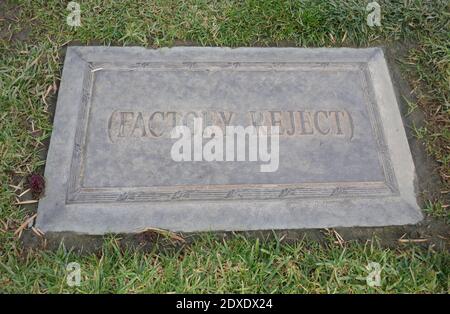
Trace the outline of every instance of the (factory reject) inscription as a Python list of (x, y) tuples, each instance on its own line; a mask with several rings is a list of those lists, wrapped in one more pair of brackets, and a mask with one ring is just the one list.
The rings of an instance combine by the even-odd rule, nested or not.
[(144, 137), (151, 138), (170, 137), (171, 130), (179, 125), (190, 126), (194, 118), (202, 118), (204, 127), (214, 125), (225, 129), (226, 126), (239, 125), (245, 126), (249, 125), (256, 126), (279, 126), (279, 136), (330, 136), (352, 138), (354, 130), (351, 114), (347, 111), (337, 110), (298, 110), (286, 111), (274, 110), (241, 112), (219, 111), (190, 111), (186, 112), (161, 110), (149, 112), (145, 112), (119, 109), (112, 112), (108, 121), (108, 130), (111, 141), (115, 141), (121, 138)]

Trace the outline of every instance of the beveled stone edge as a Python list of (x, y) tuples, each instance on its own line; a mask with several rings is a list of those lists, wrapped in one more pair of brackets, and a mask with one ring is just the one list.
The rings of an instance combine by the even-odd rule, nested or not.
[(394, 88), (391, 75), (382, 48), (374, 48), (374, 52), (371, 57), (368, 63), (369, 70), (374, 86), (375, 97), (378, 104), (378, 107), (381, 118), (380, 122), (383, 127), (386, 144), (394, 171), (395, 171), (401, 199), (406, 203), (410, 205), (412, 209), (420, 218), (419, 220), (423, 220), (423, 214), (418, 203), (416, 192), (417, 190), (417, 177), (413, 160), (401, 114)]

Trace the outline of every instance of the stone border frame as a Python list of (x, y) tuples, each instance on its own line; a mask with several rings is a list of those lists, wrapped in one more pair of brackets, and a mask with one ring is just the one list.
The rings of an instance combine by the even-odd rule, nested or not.
[[(324, 197), (328, 198), (361, 196), (372, 197), (396, 195), (398, 191), (397, 183), (386, 146), (383, 130), (379, 128), (380, 122), (379, 114), (370, 83), (371, 79), (366, 62), (345, 62), (333, 61), (312, 63), (298, 62), (212, 62), (206, 61), (190, 62), (122, 62), (118, 63), (92, 62), (80, 53), (83, 63), (80, 67), (80, 73), (83, 77), (83, 90), (77, 118), (77, 127), (73, 154), (70, 172), (66, 203), (115, 202), (142, 202), (192, 200), (264, 199), (289, 198), (313, 198)], [(102, 188), (84, 187), (82, 181), (83, 162), (85, 154), (84, 150), (91, 105), (91, 94), (97, 72), (106, 70), (125, 71), (208, 71), (213, 69), (223, 71), (238, 71), (242, 70), (263, 71), (356, 71), (360, 73), (368, 113), (374, 137), (377, 143), (380, 165), (383, 169), (384, 181), (344, 182), (338, 182), (291, 184), (255, 184), (221, 185), (159, 186), (133, 188), (115, 187)]]
[[(415, 171), (403, 127), (400, 114), (393, 89), (386, 63), (381, 49), (321, 48), (312, 49), (294, 48), (212, 48), (190, 47), (165, 48), (156, 50), (134, 47), (69, 47), (67, 51), (45, 174), (47, 181), (46, 195), (39, 203), (38, 227), (45, 231), (74, 231), (86, 233), (133, 232), (139, 227), (151, 226), (181, 231), (220, 230), (241, 230), (324, 227), (353, 225), (366, 226), (413, 223), (423, 219), (414, 194)], [(337, 65), (353, 64), (359, 66), (366, 85), (366, 96), (372, 106), (371, 120), (385, 177), (385, 182), (331, 184), (292, 186), (221, 186), (218, 191), (210, 191), (214, 197), (193, 197), (192, 187), (171, 189), (152, 200), (151, 194), (119, 188), (116, 192), (83, 190), (77, 183), (77, 159), (82, 157), (83, 129), (88, 122), (79, 123), (81, 117), (88, 115), (86, 107), (78, 104), (89, 104), (89, 93), (95, 72), (99, 68), (113, 64), (130, 64), (129, 59), (138, 67), (147, 67), (157, 63), (176, 64), (193, 69), (206, 60), (211, 64), (235, 69), (243, 64), (263, 63), (278, 67), (288, 64), (307, 63), (326, 68), (332, 64)], [(188, 222), (183, 222), (183, 217), (198, 217)], [(325, 222), (323, 213), (328, 213), (332, 218)], [(266, 195), (261, 197), (261, 188)]]

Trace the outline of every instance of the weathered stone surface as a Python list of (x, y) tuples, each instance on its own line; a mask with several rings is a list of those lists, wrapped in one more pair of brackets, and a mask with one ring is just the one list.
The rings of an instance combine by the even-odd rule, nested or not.
[[(415, 171), (386, 63), (381, 49), (217, 48), (178, 48), (151, 50), (140, 48), (96, 47), (68, 47), (45, 172), (47, 184), (45, 197), (39, 201), (37, 225), (42, 231), (71, 231), (93, 234), (112, 232), (136, 232), (147, 227), (157, 227), (176, 231), (243, 230), (395, 225), (417, 223), (422, 217), (414, 191)], [(260, 162), (193, 161), (174, 162), (169, 153), (174, 140), (169, 137), (173, 125), (190, 124), (194, 116), (202, 117), (208, 124), (248, 126), (253, 122), (281, 127), (279, 169), (274, 172), (260, 172)]]

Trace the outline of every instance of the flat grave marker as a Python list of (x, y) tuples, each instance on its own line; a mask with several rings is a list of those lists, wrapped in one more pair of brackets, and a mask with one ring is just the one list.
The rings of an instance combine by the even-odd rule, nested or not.
[[(66, 56), (45, 172), (46, 195), (39, 201), (37, 227), (43, 231), (69, 231), (91, 234), (103, 234), (109, 232), (135, 232), (152, 227), (180, 231), (231, 230), (252, 230), (399, 225), (416, 223), (423, 218), (415, 196), (415, 171), (389, 72), (381, 49), (230, 48), (179, 47), (154, 50), (135, 47), (68, 47)], [(223, 139), (211, 150), (210, 139), (225, 135), (229, 126), (252, 127), (257, 131), (266, 128), (268, 154), (264, 155), (262, 136), (251, 145), (251, 136), (244, 136), (241, 147), (238, 136), (230, 145)], [(174, 149), (179, 138), (173, 138), (176, 127), (194, 130), (188, 136), (193, 142), (192, 151)], [(205, 137), (207, 127), (215, 127), (215, 133)], [(268, 131), (278, 129), (276, 142)], [(215, 153), (214, 158), (206, 154), (208, 150)], [(238, 158), (240, 147), (245, 157)], [(280, 154), (273, 153), (276, 146)]]

